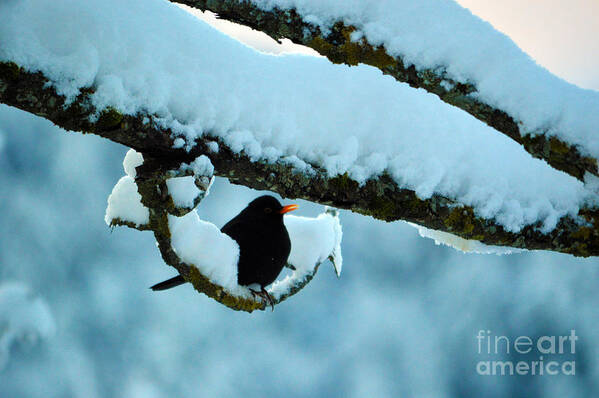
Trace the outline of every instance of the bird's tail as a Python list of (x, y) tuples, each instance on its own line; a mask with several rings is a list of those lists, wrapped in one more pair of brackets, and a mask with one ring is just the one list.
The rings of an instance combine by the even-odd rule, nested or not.
[(184, 278), (180, 275), (178, 275), (174, 277), (154, 285), (150, 287), (153, 291), (157, 291), (166, 290), (180, 285), (186, 282)]

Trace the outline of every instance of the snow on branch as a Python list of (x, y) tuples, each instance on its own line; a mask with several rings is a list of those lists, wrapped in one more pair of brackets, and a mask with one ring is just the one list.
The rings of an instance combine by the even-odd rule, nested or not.
[(371, 65), (399, 81), (435, 94), (442, 100), (463, 110), (519, 143), (533, 156), (545, 160), (553, 167), (582, 180), (587, 172), (598, 176), (599, 142), (596, 138), (599, 121), (599, 93), (581, 89), (554, 76), (537, 64), (508, 38), (452, 1), (410, 0), (384, 2), (379, 0), (346, 3), (333, 0), (170, 0), (195, 8), (216, 13), (219, 17), (260, 30), (277, 40), (286, 38), (315, 50), (333, 62), (354, 65), (361, 63)]
[[(387, 221), (402, 219), (433, 229), (452, 233), (466, 239), (478, 240), (488, 245), (507, 246), (532, 250), (538, 249), (558, 251), (580, 256), (599, 255), (598, 212), (592, 208), (581, 207), (577, 214), (567, 214), (553, 220), (554, 229), (543, 228), (543, 222), (532, 223), (516, 230), (509, 230), (492, 217), (486, 218), (472, 207), (438, 194), (433, 194), (424, 199), (412, 189), (402, 188), (386, 172), (360, 183), (346, 174), (332, 175), (316, 165), (298, 170), (297, 163), (302, 160), (282, 157), (272, 161), (256, 161), (244, 151), (234, 150), (220, 138), (207, 135), (197, 138), (189, 148), (181, 148), (176, 142), (181, 139), (169, 128), (162, 127), (158, 117), (148, 114), (125, 115), (111, 107), (98, 112), (92, 102), (93, 87), (82, 90), (75, 100), (67, 104), (65, 97), (57, 93), (43, 74), (27, 72), (13, 63), (0, 63), (0, 101), (46, 118), (65, 129), (93, 133), (134, 148), (152, 160), (154, 170), (160, 169), (165, 173), (204, 154), (210, 158), (216, 174), (227, 178), (233, 182), (254, 188), (275, 191), (285, 197), (299, 198), (347, 209)], [(140, 212), (140, 219), (132, 219), (129, 226), (143, 225), (143, 216)], [(566, 187), (567, 181), (561, 180), (568, 198), (575, 190)]]
[[(99, 112), (91, 103), (92, 88), (83, 89), (74, 101), (67, 104), (64, 96), (57, 93), (43, 74), (27, 72), (13, 63), (0, 63), (0, 101), (45, 118), (68, 130), (93, 133), (128, 146), (144, 154), (144, 166), (164, 175), (184, 163), (189, 163), (201, 155), (206, 155), (214, 166), (214, 174), (227, 178), (232, 182), (256, 189), (274, 191), (285, 197), (298, 198), (353, 211), (387, 221), (404, 220), (432, 229), (451, 233), (466, 239), (479, 241), (487, 245), (511, 247), (532, 250), (551, 250), (579, 256), (599, 256), (599, 212), (592, 207), (583, 207), (575, 214), (564, 215), (555, 220), (555, 228), (545, 232), (540, 222), (527, 225), (516, 231), (509, 231), (495, 219), (482, 216), (472, 207), (435, 193), (423, 200), (414, 190), (400, 187), (386, 172), (361, 184), (345, 174), (333, 176), (316, 166), (300, 171), (289, 158), (281, 158), (274, 161), (256, 161), (243, 151), (234, 151), (219, 138), (206, 135), (196, 139), (189, 151), (174, 144), (178, 139), (171, 129), (163, 127), (150, 114), (125, 115), (111, 107)], [(187, 271), (165, 246), (160, 246), (163, 257), (182, 273)], [(123, 223), (133, 227), (147, 227), (142, 218)], [(175, 211), (174, 203), (161, 200)], [(217, 296), (217, 289), (211, 294)]]
[[(176, 169), (169, 170), (153, 169), (154, 161), (144, 161), (143, 155), (131, 149), (126, 155), (123, 165), (127, 175), (118, 182), (109, 198), (105, 221), (112, 226), (126, 226), (140, 230), (149, 230), (153, 232), (164, 261), (175, 268), (198, 291), (235, 310), (251, 312), (258, 309), (263, 310), (268, 306), (265, 301), (257, 301), (248, 288), (237, 284), (237, 264), (239, 256), (239, 248), (236, 242), (218, 229), (215, 225), (200, 219), (195, 208), (208, 193), (213, 177), (214, 169), (208, 157), (201, 155), (189, 164), (183, 163)], [(288, 260), (293, 272), (283, 279), (275, 282), (269, 290), (275, 305), (297, 293), (311, 281), (323, 261), (331, 260), (339, 276), (341, 271), (342, 259), (340, 246), (342, 234), (337, 210), (327, 208), (324, 213), (315, 218), (287, 216), (285, 221), (291, 240), (291, 252)], [(125, 192), (121, 187), (126, 180), (127, 186), (132, 185), (134, 192)]]

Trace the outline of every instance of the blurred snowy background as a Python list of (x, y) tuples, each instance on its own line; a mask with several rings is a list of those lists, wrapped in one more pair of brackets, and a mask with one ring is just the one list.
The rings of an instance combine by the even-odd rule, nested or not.
[[(147, 287), (175, 274), (163, 264), (150, 234), (119, 228), (111, 232), (103, 221), (107, 195), (122, 174), (122, 161), (127, 148), (95, 136), (67, 133), (37, 117), (0, 105), (0, 352), (0, 397), (132, 397), (263, 396), (432, 397), (595, 397), (599, 392), (599, 261), (541, 252), (504, 256), (465, 255), (418, 236), (417, 230), (402, 223), (389, 224), (342, 211), (344, 270), (339, 281), (327, 263), (307, 288), (271, 312), (248, 314), (232, 311), (185, 286), (156, 294)], [(513, 338), (518, 336), (565, 335), (576, 329), (576, 376), (479, 376), (475, 364), (485, 358), (478, 354), (476, 335), (482, 329)], [(200, 216), (221, 226), (259, 193), (218, 180), (200, 207)], [(560, 64), (543, 63), (552, 70), (584, 87), (599, 89), (598, 59), (581, 58), (592, 52), (587, 48), (579, 56), (559, 57)], [(560, 33), (552, 23), (552, 12), (547, 12), (545, 40), (531, 50), (513, 38), (538, 60), (560, 45), (553, 37), (566, 37), (576, 30), (589, 39), (578, 19), (566, 19)], [(322, 207), (299, 201), (301, 215), (317, 215)], [(581, 10), (580, 17), (598, 10), (583, 0), (570, 8)], [(532, 9), (529, 21), (539, 19)], [(524, 22), (514, 20), (516, 28)]]

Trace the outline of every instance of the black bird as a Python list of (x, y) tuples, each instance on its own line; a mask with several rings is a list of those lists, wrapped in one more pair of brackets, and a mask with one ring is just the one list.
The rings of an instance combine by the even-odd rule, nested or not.
[[(257, 283), (260, 287), (260, 292), (251, 289), (253, 294), (257, 294), (265, 299), (274, 307), (272, 298), (264, 288), (273, 282), (277, 277), (286, 263), (291, 249), (291, 244), (287, 230), (283, 222), (283, 215), (298, 208), (296, 204), (282, 206), (276, 198), (268, 195), (264, 195), (255, 199), (235, 217), (222, 227), (221, 231), (228, 235), (238, 243), (240, 250), (238, 265), (238, 284), (248, 286)], [(151, 290), (165, 290), (177, 286), (186, 282), (180, 274), (178, 276), (152, 286)]]

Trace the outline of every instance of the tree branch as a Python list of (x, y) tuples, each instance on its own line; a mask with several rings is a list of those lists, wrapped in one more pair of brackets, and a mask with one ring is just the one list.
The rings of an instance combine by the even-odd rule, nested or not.
[(473, 96), (478, 90), (473, 84), (463, 81), (456, 81), (449, 78), (444, 70), (430, 69), (417, 70), (413, 65), (407, 67), (402, 57), (389, 55), (383, 46), (371, 46), (364, 37), (358, 41), (350, 41), (350, 35), (356, 28), (339, 21), (330, 26), (330, 33), (325, 36), (317, 26), (306, 21), (293, 9), (282, 10), (275, 7), (271, 12), (262, 10), (251, 2), (240, 0), (224, 0), (220, 1), (202, 0), (170, 0), (204, 11), (214, 12), (221, 18), (248, 26), (267, 34), (276, 40), (287, 38), (295, 43), (310, 47), (334, 63), (343, 63), (348, 65), (367, 64), (375, 67), (399, 81), (407, 83), (413, 87), (424, 89), (439, 96), (441, 100), (462, 109), (520, 144), (533, 156), (544, 160), (556, 169), (563, 171), (583, 181), (585, 171), (599, 176), (597, 159), (582, 155), (576, 146), (540, 132), (522, 131), (518, 120), (504, 110), (492, 106)]
[[(300, 174), (282, 160), (274, 163), (252, 162), (247, 155), (235, 153), (222, 142), (207, 135), (196, 141), (191, 152), (174, 148), (171, 130), (160, 128), (152, 122), (153, 115), (124, 115), (112, 108), (98, 112), (91, 104), (92, 88), (85, 89), (73, 103), (67, 105), (63, 96), (57, 94), (42, 74), (27, 72), (13, 63), (0, 63), (0, 102), (10, 105), (45, 118), (68, 130), (96, 134), (135, 149), (143, 154), (151, 170), (165, 172), (175, 169), (203, 154), (209, 157), (217, 175), (228, 178), (232, 182), (256, 189), (274, 191), (285, 197), (299, 198), (353, 211), (386, 221), (403, 220), (446, 232), (468, 239), (473, 239), (489, 245), (508, 246), (532, 250), (550, 250), (580, 256), (599, 256), (599, 212), (595, 209), (581, 209), (578, 219), (563, 217), (552, 232), (544, 234), (539, 229), (540, 225), (527, 226), (517, 233), (508, 232), (494, 221), (477, 216), (471, 208), (439, 195), (423, 200), (417, 197), (414, 191), (400, 188), (386, 173), (361, 185), (346, 175), (329, 176), (313, 164), (314, 174)], [(219, 151), (215, 153), (209, 149), (211, 141), (218, 141)], [(163, 256), (170, 256), (166, 251)]]
[[(201, 272), (201, 264), (194, 265), (183, 261), (172, 244), (173, 233), (171, 219), (181, 217), (193, 211), (207, 193), (212, 179), (212, 173), (199, 175), (186, 165), (175, 170), (165, 171), (159, 167), (161, 163), (151, 159), (135, 168), (135, 179), (135, 184), (140, 196), (140, 203), (149, 210), (147, 221), (138, 224), (124, 219), (129, 214), (122, 214), (123, 218), (117, 217), (106, 220), (112, 226), (125, 226), (142, 231), (148, 230), (152, 231), (164, 262), (173, 267), (198, 291), (234, 310), (250, 312), (267, 308), (268, 304), (264, 300), (256, 301), (249, 289), (237, 286), (235, 291), (229, 290)], [(289, 267), (294, 269), (293, 273), (282, 280), (274, 283), (269, 290), (273, 301), (273, 307), (302, 290), (314, 277), (321, 263), (304, 268)], [(193, 176), (195, 185), (198, 189), (193, 200), (194, 206), (189, 208), (177, 206), (167, 183), (170, 178)], [(339, 273), (340, 270), (340, 254), (335, 246), (328, 257)], [(212, 250), (209, 241), (197, 241), (199, 246), (196, 250)], [(325, 213), (336, 219), (339, 211), (328, 208)], [(121, 207), (120, 212), (127, 211), (122, 209), (123, 202), (116, 206)], [(193, 235), (193, 231), (185, 230)], [(117, 185), (121, 184), (122, 178)], [(111, 196), (115, 194), (116, 188)], [(127, 197), (127, 201), (132, 199)]]

